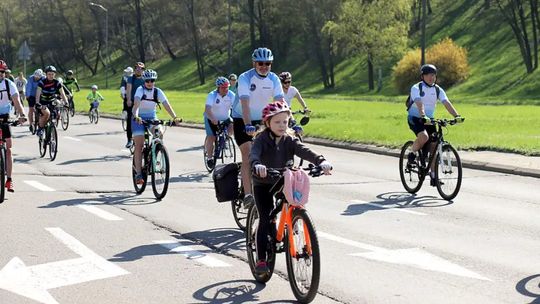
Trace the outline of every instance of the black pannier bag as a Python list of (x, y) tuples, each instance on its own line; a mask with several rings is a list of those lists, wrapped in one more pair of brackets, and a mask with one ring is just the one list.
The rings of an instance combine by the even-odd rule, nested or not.
[(239, 195), (238, 189), (239, 187), (238, 178), (240, 170), (240, 163), (231, 163), (227, 164), (220, 164), (216, 166), (213, 172), (213, 178), (216, 196), (218, 202), (222, 202), (231, 201), (237, 199)]

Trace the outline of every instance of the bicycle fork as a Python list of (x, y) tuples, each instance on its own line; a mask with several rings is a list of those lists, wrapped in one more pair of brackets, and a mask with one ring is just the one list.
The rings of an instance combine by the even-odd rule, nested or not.
[[(285, 229), (287, 229), (288, 244), (290, 256), (296, 258), (297, 256), (297, 252), (294, 241), (294, 235), (293, 231), (292, 218), (293, 212), (295, 208), (292, 206), (288, 206), (285, 203), (282, 208), (278, 229), (276, 235), (276, 241), (279, 242), (283, 241)], [(312, 252), (311, 243), (309, 232), (305, 223), (303, 223), (303, 232), (306, 245), (307, 253), (311, 256)]]

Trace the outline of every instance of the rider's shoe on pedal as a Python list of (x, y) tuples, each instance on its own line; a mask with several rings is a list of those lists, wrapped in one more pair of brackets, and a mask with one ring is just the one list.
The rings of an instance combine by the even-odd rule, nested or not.
[(33, 131), (34, 127), (32, 124), (29, 126), (29, 130), (32, 134), (34, 130)]
[(143, 175), (141, 174), (137, 174), (135, 178), (136, 179), (136, 183), (139, 185), (145, 184), (144, 183)]
[(408, 164), (410, 165), (414, 164), (414, 163), (416, 159), (416, 153), (414, 152), (410, 152), (408, 155)]
[(255, 201), (254, 196), (251, 194), (246, 194), (243, 200), (244, 204), (244, 208), (248, 209), (249, 208), (254, 205)]
[(38, 129), (36, 133), (37, 136), (39, 137), (43, 137), (43, 136), (45, 132), (44, 128), (42, 128), (38, 127)]
[(133, 140), (130, 140), (126, 143), (125, 148), (130, 149), (132, 146), (133, 148)]
[(267, 275), (270, 273), (270, 269), (268, 268), (267, 263), (265, 260), (259, 260), (256, 265), (255, 267), (255, 271), (257, 274), (258, 275)]
[(7, 178), (5, 185), (5, 189), (6, 188), (8, 192), (14, 192), (14, 186), (13, 182), (11, 178)]
[(214, 160), (212, 159), (207, 159), (207, 164), (208, 168), (213, 169), (215, 164)]

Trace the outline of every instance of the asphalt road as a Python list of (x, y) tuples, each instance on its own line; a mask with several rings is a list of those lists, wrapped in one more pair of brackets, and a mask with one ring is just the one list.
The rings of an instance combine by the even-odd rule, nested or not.
[[(169, 128), (164, 136), (171, 160), (171, 184), (166, 198), (158, 202), (154, 198), (150, 187), (140, 196), (134, 194), (131, 179), (131, 159), (124, 147), (125, 139), (119, 120), (103, 119), (96, 125), (90, 125), (86, 116), (77, 115), (67, 131), (59, 131), (59, 153), (55, 161), (39, 157), (37, 139), (24, 127), (14, 128), (14, 171), (15, 193), (8, 193), (0, 211), (0, 303), (294, 303), (294, 298), (286, 278), (285, 256), (278, 256), (277, 274), (265, 285), (255, 283), (247, 265), (243, 233), (236, 227), (229, 203), (217, 203), (210, 175), (206, 172), (202, 160), (203, 131), (189, 128)], [(397, 159), (392, 157), (317, 146), (311, 146), (332, 162), (335, 174), (313, 179), (308, 209), (318, 229), (322, 260), (321, 285), (314, 303), (540, 303), (540, 183), (538, 179), (490, 172), (465, 169), (461, 192), (452, 203), (440, 199), (436, 191), (426, 183), (416, 196), (404, 192), (399, 179)]]

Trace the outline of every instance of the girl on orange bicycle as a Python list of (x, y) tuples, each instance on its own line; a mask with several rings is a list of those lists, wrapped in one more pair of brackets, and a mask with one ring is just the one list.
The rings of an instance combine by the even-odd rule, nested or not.
[(257, 231), (257, 251), (258, 261), (255, 269), (257, 273), (262, 274), (268, 273), (269, 269), (266, 262), (266, 251), (267, 242), (266, 238), (269, 232), (270, 220), (270, 214), (273, 208), (273, 195), (270, 191), (276, 181), (267, 175), (267, 167), (272, 168), (281, 168), (292, 166), (295, 155), (310, 162), (320, 166), (325, 174), (330, 174), (332, 167), (330, 163), (321, 155), (316, 153), (301, 143), (298, 139), (294, 137), (294, 132), (288, 127), (291, 116), (291, 112), (287, 104), (283, 102), (273, 102), (264, 107), (262, 117), (265, 128), (259, 132), (254, 140), (250, 155), (250, 163), (253, 174), (253, 192), (258, 213), (259, 213), (259, 225)]

